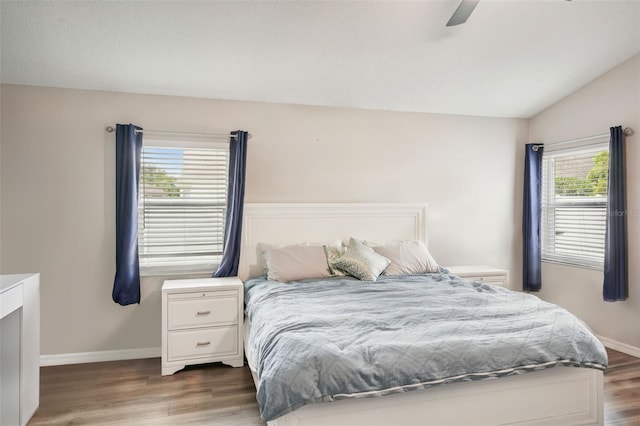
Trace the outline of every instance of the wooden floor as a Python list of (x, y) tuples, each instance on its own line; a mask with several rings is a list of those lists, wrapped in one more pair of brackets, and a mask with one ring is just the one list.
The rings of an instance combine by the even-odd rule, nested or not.
[(160, 358), (47, 367), (41, 368), (41, 389), (40, 406), (28, 425), (176, 425), (265, 426), (259, 415), (254, 384), (248, 367), (234, 368), (218, 364), (212, 364), (195, 368), (189, 367), (172, 376), (160, 376)]
[[(237, 426), (264, 425), (260, 418), (255, 398), (255, 388), (248, 368), (233, 368), (217, 364), (186, 369), (172, 376), (160, 377), (160, 359), (150, 359), (48, 367), (41, 368), (41, 392), (40, 407), (28, 425), (206, 425)], [(640, 426), (640, 359), (609, 350), (609, 367), (605, 374), (605, 424), (612, 426)]]
[(640, 426), (640, 358), (636, 358), (619, 352), (608, 349), (609, 361), (609, 365), (604, 375), (605, 389), (605, 424), (609, 426)]

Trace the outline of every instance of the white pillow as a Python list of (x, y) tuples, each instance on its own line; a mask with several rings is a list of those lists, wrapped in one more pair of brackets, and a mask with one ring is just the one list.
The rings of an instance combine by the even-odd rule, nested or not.
[(412, 274), (435, 273), (439, 272), (439, 266), (422, 241), (414, 240), (407, 240), (403, 241), (398, 241), (374, 245), (372, 247), (375, 252), (387, 258), (391, 262), (384, 272), (385, 275), (399, 275)]
[(304, 242), (292, 245), (282, 246), (275, 246), (270, 244), (258, 242), (257, 248), (264, 265), (264, 270), (269, 280), (276, 280), (284, 282), (310, 278), (319, 278), (333, 276), (328, 265), (324, 247), (342, 248), (342, 240), (331, 240), (323, 243)]
[(331, 262), (330, 267), (338, 269), (363, 281), (375, 281), (378, 277), (390, 263), (388, 259), (376, 253), (371, 247), (367, 246), (364, 242), (351, 238), (347, 246), (344, 254)]
[(268, 249), (264, 252), (264, 256), (267, 268), (267, 276), (269, 280), (285, 282), (294, 281), (311, 278), (320, 278), (332, 276), (328, 266), (327, 260), (323, 245), (297, 245), (278, 248), (273, 247)]

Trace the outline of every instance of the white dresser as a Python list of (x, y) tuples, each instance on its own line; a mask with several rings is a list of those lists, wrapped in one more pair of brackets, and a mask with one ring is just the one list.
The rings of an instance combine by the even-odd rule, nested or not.
[(244, 361), (242, 331), (243, 320), (244, 294), (242, 281), (236, 277), (216, 278), (173, 280), (165, 280), (162, 289), (162, 375), (170, 375), (188, 365), (216, 362), (221, 362), (234, 367), (241, 367)]
[(0, 275), (0, 426), (25, 426), (35, 412), (39, 405), (40, 357), (40, 297), (39, 274), (22, 274), (18, 275)]
[(508, 271), (503, 269), (480, 265), (466, 265), (464, 266), (448, 266), (446, 267), (451, 274), (473, 281), (476, 281), (494, 285), (498, 285), (509, 289), (509, 284)]

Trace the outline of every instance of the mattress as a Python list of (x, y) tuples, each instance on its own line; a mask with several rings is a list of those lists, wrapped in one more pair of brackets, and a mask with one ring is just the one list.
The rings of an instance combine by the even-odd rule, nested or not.
[(248, 344), (248, 338), (250, 334), (251, 330), (251, 323), (249, 319), (245, 315), (243, 326), (243, 339), (244, 343), (245, 355), (249, 367), (254, 374), (258, 372), (256, 367), (254, 354), (252, 346)]

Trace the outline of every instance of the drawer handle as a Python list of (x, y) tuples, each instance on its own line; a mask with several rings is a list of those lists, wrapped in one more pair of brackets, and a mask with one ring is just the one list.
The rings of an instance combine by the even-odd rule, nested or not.
[(205, 341), (207, 342), (197, 342), (197, 346), (205, 346), (210, 345), (211, 342), (209, 341)]
[(197, 312), (197, 316), (202, 316), (211, 314), (210, 313), (210, 311), (208, 310), (206, 311), (199, 311)]

